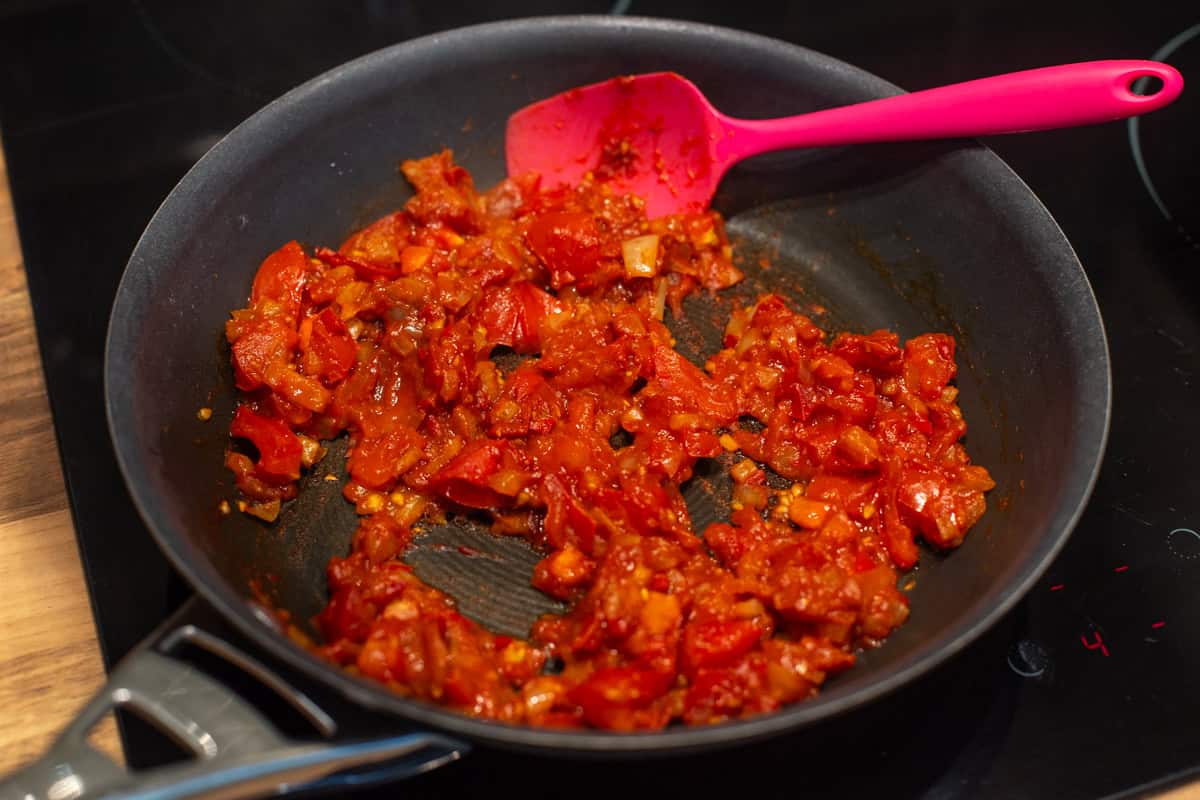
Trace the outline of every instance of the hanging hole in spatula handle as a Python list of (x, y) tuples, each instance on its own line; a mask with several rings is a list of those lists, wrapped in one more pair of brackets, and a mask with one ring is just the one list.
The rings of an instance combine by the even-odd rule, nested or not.
[(1120, 80), (1119, 84), (1123, 89), (1124, 99), (1130, 102), (1143, 103), (1154, 101), (1154, 108), (1162, 107), (1176, 99), (1182, 91), (1183, 79), (1178, 70), (1166, 64), (1153, 62), (1145, 62), (1145, 66), (1136, 67), (1128, 71)]
[(1156, 75), (1141, 75), (1133, 78), (1128, 85), (1128, 90), (1134, 95), (1138, 97), (1149, 97), (1157, 94), (1162, 91), (1166, 84), (1163, 79)]
[[(1143, 60), (1102, 60), (1054, 66), (1003, 74), (782, 119), (753, 121), (723, 118), (724, 127), (737, 134), (726, 147), (725, 157), (731, 162), (753, 154), (786, 147), (828, 146), (874, 142), (983, 136), (1047, 130), (1102, 123), (1148, 113), (1172, 103), (1183, 90), (1183, 78), (1175, 68), (1159, 62)], [(1152, 94), (1136, 94), (1131, 87), (1136, 81), (1154, 78), (1162, 81), (1162, 89)]]

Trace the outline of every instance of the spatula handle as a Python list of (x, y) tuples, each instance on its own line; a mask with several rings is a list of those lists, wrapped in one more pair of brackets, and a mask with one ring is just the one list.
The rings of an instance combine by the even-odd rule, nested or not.
[[(1059, 128), (1103, 122), (1146, 113), (1170, 104), (1183, 90), (1183, 78), (1175, 68), (1159, 62), (1140, 60), (1104, 60), (1063, 65), (1005, 74), (787, 118), (757, 121), (722, 118), (732, 135), (724, 138), (721, 158), (735, 161), (758, 153), (785, 148), (840, 145), (857, 143), (980, 136)], [(1163, 84), (1152, 94), (1136, 94), (1132, 87), (1138, 78), (1158, 78)]]

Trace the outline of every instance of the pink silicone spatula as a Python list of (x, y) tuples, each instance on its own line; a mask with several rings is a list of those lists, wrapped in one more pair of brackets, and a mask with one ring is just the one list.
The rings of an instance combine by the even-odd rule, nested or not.
[[(1129, 117), (1160, 108), (1172, 102), (1183, 89), (1183, 77), (1170, 65), (1142, 60), (1104, 60), (1063, 65), (1000, 75), (873, 101), (772, 120), (739, 120), (716, 111), (691, 81), (669, 72), (622, 77), (575, 89), (528, 106), (510, 117), (505, 138), (509, 175), (539, 172), (545, 185), (579, 181), (589, 172), (612, 183), (615, 190), (635, 193), (646, 199), (648, 214), (656, 216), (707, 204), (728, 167), (747, 157), (778, 149), (890, 141), (977, 136), (1071, 127)], [(1130, 86), (1141, 77), (1156, 77), (1163, 83), (1156, 93), (1136, 95)]]

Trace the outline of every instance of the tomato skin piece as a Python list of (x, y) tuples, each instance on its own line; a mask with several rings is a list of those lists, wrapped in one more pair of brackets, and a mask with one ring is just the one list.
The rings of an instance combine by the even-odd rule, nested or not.
[(251, 304), (258, 305), (267, 299), (279, 305), (285, 317), (293, 326), (299, 316), (308, 267), (308, 259), (302, 247), (295, 241), (290, 241), (263, 260), (254, 280), (251, 295)]
[(491, 287), (484, 293), (476, 313), (478, 322), (485, 330), (489, 344), (493, 346), (501, 345), (515, 348), (515, 343), (522, 335), (525, 326), (521, 316), (523, 311), (511, 287)]
[(713, 620), (705, 622), (691, 623), (684, 627), (682, 649), (682, 663), (686, 675), (695, 675), (702, 669), (731, 666), (752, 650), (761, 637), (763, 632), (759, 624), (753, 620), (738, 620), (728, 621)]
[(508, 443), (504, 440), (495, 440), (483, 438), (473, 441), (432, 478), (429, 488), (452, 502), (464, 507), (480, 509), (496, 508), (511, 505), (513, 498), (500, 493), (489, 485), (489, 479), (498, 473), (512, 459)]
[(550, 294), (540, 289), (530, 282), (526, 281), (508, 287), (490, 287), (484, 294), (477, 311), (477, 318), (486, 331), (490, 344), (507, 346), (522, 354), (537, 353), (541, 348), (540, 326), (546, 317), (561, 310), (561, 304)]
[(571, 546), (590, 556), (595, 554), (597, 523), (582, 504), (575, 498), (563, 480), (557, 475), (547, 475), (542, 482), (540, 495), (546, 506), (546, 514), (543, 524), (543, 531), (549, 544), (556, 549)]
[(232, 436), (250, 441), (260, 453), (255, 468), (260, 477), (268, 477), (283, 481), (291, 481), (299, 479), (303, 449), (299, 439), (283, 421), (257, 414), (246, 405), (240, 405), (235, 413), (230, 432)]
[(916, 565), (919, 555), (913, 531), (902, 518), (897, 500), (898, 488), (901, 467), (895, 459), (890, 459), (886, 467), (884, 488), (881, 493), (883, 497), (883, 514), (881, 524), (882, 538), (891, 560), (898, 569), (907, 570)]
[(519, 353), (531, 353), (541, 351), (541, 336), (540, 327), (547, 317), (562, 310), (562, 306), (556, 298), (529, 282), (523, 282), (511, 287), (520, 308), (519, 325), (512, 347)]
[(392, 264), (383, 264), (357, 259), (326, 247), (315, 248), (314, 256), (327, 265), (335, 267), (340, 266), (350, 266), (361, 280), (372, 281), (376, 279), (392, 279), (402, 275), (402, 266), (398, 261)]
[(274, 365), (289, 359), (297, 340), (296, 332), (275, 319), (266, 319), (257, 323), (233, 342), (232, 353), (236, 387), (244, 391), (253, 391), (266, 383), (269, 369)]
[(564, 211), (541, 214), (530, 226), (526, 233), (526, 240), (533, 251), (550, 272), (551, 285), (555, 290), (571, 284), (582, 283), (596, 269), (600, 254), (600, 235), (593, 215), (583, 212)]
[(329, 385), (344, 379), (356, 362), (358, 346), (343, 320), (328, 307), (319, 314), (312, 318), (312, 326), (305, 354), (313, 359), (315, 368), (314, 373), (321, 376)]

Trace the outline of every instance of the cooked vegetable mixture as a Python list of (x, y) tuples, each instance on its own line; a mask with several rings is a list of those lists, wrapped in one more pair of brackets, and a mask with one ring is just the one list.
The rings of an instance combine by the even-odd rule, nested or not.
[[(241, 401), (229, 432), (238, 443), (226, 455), (247, 511), (270, 522), (325, 452), (321, 443), (346, 433), (350, 440), (344, 495), (361, 516), (351, 553), (328, 564), (330, 600), (318, 620), (324, 656), (403, 693), (488, 719), (544, 726), (655, 730), (671, 723), (705, 724), (767, 712), (813, 696), (828, 677), (852, 666), (858, 648), (876, 646), (909, 615), (897, 575), (918, 563), (917, 536), (938, 549), (955, 548), (983, 513), (991, 479), (958, 442), (967, 429), (955, 397), (955, 341), (932, 333), (901, 343), (893, 332), (828, 335), (781, 297), (769, 294), (731, 313), (721, 349), (702, 368), (683, 358), (663, 321), (690, 293), (725, 289), (741, 280), (719, 215), (712, 211), (648, 220), (638, 197), (613, 195), (601, 182), (545, 191), (534, 176), (509, 179), (483, 194), (445, 152), (402, 165), (417, 194), (404, 207), (354, 234), (337, 250), (287, 243), (261, 263), (247, 307), (234, 312), (226, 327)], [(540, 618), (525, 641), (494, 634), (458, 613), (450, 597), (418, 580), (401, 558), (422, 524), (465, 512), (487, 515), (496, 536), (523, 536), (546, 553), (532, 576), (537, 589), (572, 603), (568, 614)], [(731, 452), (734, 489), (728, 521), (695, 530), (680, 491), (699, 461)]]

